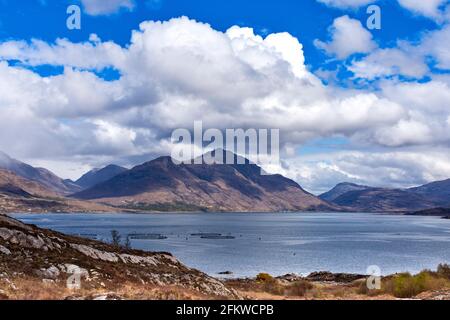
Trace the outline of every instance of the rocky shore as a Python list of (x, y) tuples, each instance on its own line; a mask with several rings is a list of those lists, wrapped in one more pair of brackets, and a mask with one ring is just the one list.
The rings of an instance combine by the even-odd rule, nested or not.
[(110, 292), (117, 292), (129, 288), (123, 295), (132, 298), (140, 298), (148, 299), (171, 298), (206, 298), (239, 299), (239, 295), (235, 290), (227, 288), (222, 282), (199, 271), (186, 267), (168, 253), (154, 253), (132, 250), (100, 242), (68, 236), (55, 232), (24, 224), (10, 217), (0, 216), (0, 297), (16, 299), (39, 299), (43, 298), (58, 299), (92, 297)]

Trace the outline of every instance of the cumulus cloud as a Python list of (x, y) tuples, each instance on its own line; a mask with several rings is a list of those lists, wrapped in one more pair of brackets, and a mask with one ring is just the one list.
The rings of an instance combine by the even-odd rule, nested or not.
[(422, 54), (413, 53), (415, 51), (401, 48), (388, 48), (386, 49), (378, 49), (369, 55), (359, 60), (354, 60), (347, 69), (354, 73), (356, 78), (362, 78), (370, 80), (387, 77), (402, 75), (411, 78), (416, 78), (420, 79), (428, 73), (429, 69)]
[(355, 53), (368, 53), (377, 47), (376, 43), (373, 41), (372, 34), (366, 29), (363, 26), (359, 20), (352, 19), (347, 15), (335, 19), (329, 30), (331, 36), (331, 40), (327, 42), (316, 40), (314, 42), (317, 47), (327, 52), (327, 54), (335, 56), (340, 59), (345, 59)]
[(450, 25), (446, 25), (441, 29), (425, 34), (421, 44), (418, 46), (417, 51), (425, 56), (430, 56), (434, 59), (436, 63), (436, 67), (440, 69), (450, 70)]
[(135, 5), (134, 0), (81, 0), (86, 13), (92, 15), (106, 15), (110, 14), (115, 13), (121, 9), (132, 10)]
[[(175, 128), (192, 128), (194, 121), (202, 120), (205, 128), (280, 128), (284, 149), (292, 149), (310, 139), (338, 135), (346, 137), (356, 144), (368, 147), (399, 148), (444, 145), (448, 143), (449, 111), (442, 107), (450, 103), (450, 98), (444, 92), (430, 100), (436, 108), (432, 113), (425, 104), (427, 95), (440, 90), (449, 91), (445, 80), (428, 83), (410, 83), (410, 87), (402, 87), (387, 81), (377, 93), (360, 90), (345, 90), (324, 85), (307, 68), (302, 44), (289, 33), (270, 34), (266, 37), (257, 36), (252, 29), (234, 26), (225, 32), (217, 31), (209, 25), (183, 17), (164, 22), (146, 21), (132, 35), (129, 45), (121, 46), (113, 42), (103, 42), (95, 36), (83, 43), (72, 43), (62, 38), (51, 44), (36, 40), (30, 42), (10, 41), (0, 43), (0, 85), (3, 93), (0, 97), (0, 110), (9, 116), (0, 118), (0, 148), (17, 157), (41, 163), (47, 159), (57, 163), (68, 162), (66, 177), (89, 165), (96, 166), (109, 162), (130, 165), (147, 160), (153, 156), (170, 153), (169, 137)], [(367, 179), (378, 174), (358, 169), (358, 161), (353, 167), (344, 165), (340, 157), (334, 162), (327, 162), (323, 165), (311, 164), (302, 174), (310, 173), (310, 181), (320, 178), (320, 172), (333, 172), (335, 178), (354, 175), (355, 179)], [(27, 68), (41, 65), (64, 66), (64, 72), (55, 76), (43, 77)], [(121, 76), (116, 80), (108, 81), (96, 75), (105, 68), (115, 68)], [(294, 165), (286, 173), (302, 182), (303, 176), (296, 174)], [(412, 101), (404, 100), (415, 98), (408, 91), (423, 92)], [(418, 166), (416, 174), (422, 176), (423, 168)], [(357, 46), (351, 43), (353, 52)], [(374, 159), (371, 166), (376, 167)]]
[(352, 61), (347, 67), (349, 71), (353, 72), (356, 78), (372, 80), (382, 78), (387, 78), (395, 76), (403, 76), (408, 78), (419, 79), (431, 74), (429, 63), (435, 68), (447, 71), (450, 70), (450, 26), (446, 25), (439, 29), (423, 33), (421, 39), (415, 42), (402, 41), (398, 41), (396, 47), (386, 48), (379, 48), (367, 55)]

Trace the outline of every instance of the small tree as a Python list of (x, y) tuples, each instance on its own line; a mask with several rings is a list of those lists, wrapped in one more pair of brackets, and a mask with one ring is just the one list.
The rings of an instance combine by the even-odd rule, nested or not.
[(120, 247), (121, 245), (121, 237), (120, 233), (116, 230), (112, 230), (111, 232), (112, 242), (111, 242), (113, 246)]
[(127, 236), (124, 244), (124, 248), (129, 250), (130, 248), (131, 250), (131, 243), (130, 238), (131, 237)]

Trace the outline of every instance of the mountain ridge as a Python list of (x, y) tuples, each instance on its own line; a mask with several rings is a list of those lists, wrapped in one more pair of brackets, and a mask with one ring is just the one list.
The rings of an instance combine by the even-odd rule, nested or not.
[(37, 168), (25, 163), (10, 157), (10, 156), (0, 150), (0, 169), (8, 170), (26, 179), (31, 180), (37, 182), (51, 190), (61, 195), (67, 195), (79, 191), (81, 188), (68, 181), (62, 179), (47, 169), (43, 168)]
[(114, 176), (124, 172), (128, 170), (126, 168), (112, 164), (111, 164), (101, 168), (97, 168), (90, 171), (86, 173), (73, 183), (85, 189), (87, 189), (94, 186), (98, 184), (106, 181), (114, 177)]
[(405, 213), (417, 211), (428, 210), (444, 206), (450, 206), (450, 179), (446, 180), (438, 181), (407, 189), (384, 188), (356, 185), (358, 184), (345, 183), (337, 185), (329, 191), (319, 196), (337, 205), (352, 211), (387, 212), (403, 212)]

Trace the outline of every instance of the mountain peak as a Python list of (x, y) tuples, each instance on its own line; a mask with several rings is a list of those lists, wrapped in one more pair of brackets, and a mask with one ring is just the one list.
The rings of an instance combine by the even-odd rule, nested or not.
[(115, 176), (128, 170), (128, 169), (114, 164), (110, 164), (103, 168), (95, 168), (88, 172), (78, 179), (75, 183), (84, 189), (90, 188), (100, 183), (107, 181)]
[(359, 191), (364, 190), (372, 188), (367, 186), (366, 186), (348, 182), (338, 183), (333, 189), (329, 190), (331, 191), (326, 192), (319, 196), (320, 199), (330, 202), (332, 202), (341, 196), (348, 192), (353, 191)]

